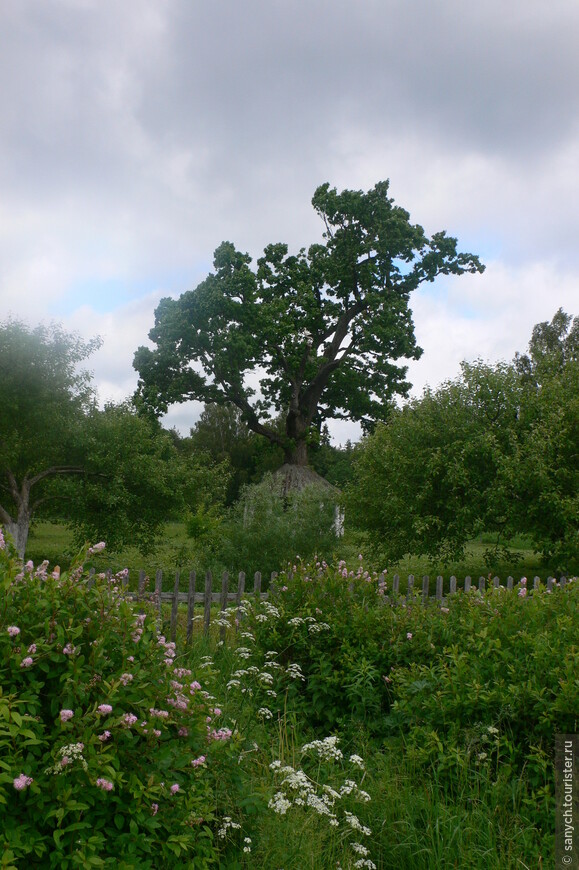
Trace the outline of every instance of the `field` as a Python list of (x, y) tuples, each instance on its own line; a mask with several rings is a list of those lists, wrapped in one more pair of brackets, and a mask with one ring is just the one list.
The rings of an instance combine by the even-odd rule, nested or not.
[[(203, 573), (208, 569), (218, 574), (228, 566), (200, 564), (196, 558), (194, 543), (187, 536), (184, 523), (166, 523), (164, 540), (154, 553), (144, 557), (135, 548), (128, 548), (116, 553), (104, 553), (93, 560), (96, 569), (116, 571), (123, 568), (128, 568), (132, 577), (137, 577), (140, 570), (144, 570), (153, 578), (160, 567), (168, 579), (177, 569), (187, 574), (191, 569)], [(489, 575), (483, 560), (485, 551), (494, 544), (488, 536), (483, 535), (468, 544), (466, 558), (461, 562), (446, 566), (439, 563), (432, 563), (425, 557), (408, 556), (396, 565), (373, 565), (376, 570), (388, 569), (389, 574), (398, 573), (404, 580), (410, 573), (420, 578), (425, 575), (435, 578), (439, 574), (447, 578), (453, 574), (462, 580), (469, 574), (473, 579)], [(38, 521), (32, 527), (26, 556), (36, 562), (46, 558), (66, 569), (75, 555), (72, 533), (62, 524)], [(518, 557), (516, 562), (500, 562), (496, 573), (503, 579), (511, 575), (517, 580), (524, 576), (531, 578), (538, 576), (544, 580), (552, 573), (548, 566), (543, 565), (525, 539), (517, 539), (511, 551)], [(348, 534), (337, 544), (338, 556), (345, 559), (349, 564), (355, 564), (362, 545), (353, 534)], [(172, 580), (166, 588), (172, 588)]]

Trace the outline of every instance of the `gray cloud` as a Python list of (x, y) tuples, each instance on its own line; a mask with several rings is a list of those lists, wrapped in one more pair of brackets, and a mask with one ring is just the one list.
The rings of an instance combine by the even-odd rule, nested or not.
[[(434, 324), (449, 323), (490, 354), (503, 354), (508, 341), (494, 341), (517, 308), (540, 320), (576, 298), (579, 125), (579, 7), (574, 0), (490, 0), (477, 4), (451, 0), (332, 0), (214, 0), (210, 4), (176, 0), (5, 0), (0, 8), (0, 298), (3, 310), (31, 318), (61, 316), (88, 329), (107, 310), (108, 324), (130, 312), (142, 335), (125, 330), (135, 347), (144, 341), (155, 299), (193, 287), (210, 268), (213, 249), (225, 238), (257, 257), (269, 241), (287, 240), (294, 248), (318, 239), (321, 227), (309, 204), (315, 186), (327, 180), (339, 187), (368, 187), (390, 176), (392, 196), (431, 232), (442, 228), (459, 237), (462, 248), (481, 253), (493, 266), (464, 290), (442, 282), (416, 298), (416, 322), (438, 378), (466, 348), (462, 340), (442, 349), (432, 339)], [(120, 393), (134, 376), (124, 368), (132, 354), (111, 349), (102, 379), (110, 391)], [(520, 317), (510, 334), (520, 349), (529, 337)], [(477, 317), (464, 325), (464, 296)]]

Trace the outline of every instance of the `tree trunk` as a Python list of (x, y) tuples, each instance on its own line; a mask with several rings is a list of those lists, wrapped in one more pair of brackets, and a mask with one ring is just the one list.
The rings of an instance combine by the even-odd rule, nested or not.
[(29, 532), (30, 518), (27, 506), (19, 505), (18, 517), (16, 521), (13, 520), (5, 525), (6, 530), (13, 540), (16, 551), (20, 559), (24, 559)]
[(286, 421), (286, 434), (290, 444), (285, 449), (284, 463), (290, 465), (307, 466), (308, 462), (307, 438), (308, 426), (306, 421), (300, 412), (292, 409), (288, 414)]

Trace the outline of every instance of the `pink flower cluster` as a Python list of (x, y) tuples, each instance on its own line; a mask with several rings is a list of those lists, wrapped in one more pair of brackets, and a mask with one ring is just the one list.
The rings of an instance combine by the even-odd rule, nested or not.
[(96, 786), (101, 789), (105, 791), (109, 792), (113, 790), (114, 786), (112, 782), (104, 778), (98, 778), (96, 781)]
[(137, 722), (138, 718), (137, 716), (131, 713), (128, 713), (123, 716), (123, 722), (129, 727), (133, 725)]
[(97, 707), (97, 712), (101, 714), (106, 715), (111, 714), (113, 710), (112, 706), (108, 704), (102, 704)]
[(20, 633), (20, 628), (16, 626), (8, 626), (7, 631), (8, 635), (11, 637), (15, 637), (19, 635)]
[(106, 545), (105, 541), (102, 541), (88, 548), (88, 554), (91, 555), (97, 554), (101, 552), (105, 549)]
[(23, 790), (32, 784), (33, 780), (32, 778), (27, 776), (23, 773), (13, 780), (13, 785), (18, 792)]
[(23, 668), (27, 668), (32, 666), (33, 664), (33, 658), (29, 656), (26, 656), (22, 661), (20, 667)]
[(198, 767), (204, 764), (206, 760), (206, 756), (202, 755), (192, 761), (191, 763), (194, 768)]
[(133, 679), (133, 674), (129, 673), (123, 673), (120, 678), (120, 681), (123, 686), (127, 686)]
[(60, 711), (60, 718), (62, 722), (65, 722), (71, 719), (74, 715), (74, 711), (68, 709), (64, 709)]
[(210, 731), (208, 735), (210, 740), (221, 741), (225, 741), (229, 739), (232, 735), (232, 731), (227, 728), (222, 728), (222, 729)]

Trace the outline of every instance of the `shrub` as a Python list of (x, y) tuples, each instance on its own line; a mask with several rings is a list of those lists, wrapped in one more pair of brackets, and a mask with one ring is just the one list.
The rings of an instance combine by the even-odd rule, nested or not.
[(1, 538), (0, 543), (0, 795), (0, 847), (3, 851), (3, 868), (29, 865), (60, 868), (112, 866), (120, 868), (209, 867), (216, 862), (217, 845), (214, 839), (217, 788), (233, 770), (234, 737), (222, 723), (215, 701), (176, 656), (175, 645), (158, 635), (155, 611), (149, 602), (136, 607), (123, 596), (121, 575), (88, 577), (80, 563), (68, 573), (14, 561)]

